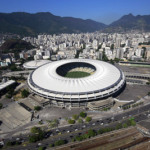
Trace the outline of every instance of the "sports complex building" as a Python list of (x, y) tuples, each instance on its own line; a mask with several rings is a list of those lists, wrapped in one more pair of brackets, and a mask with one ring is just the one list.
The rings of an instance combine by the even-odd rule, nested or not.
[(63, 107), (69, 106), (74, 107), (87, 106), (88, 102), (91, 102), (101, 100), (107, 97), (111, 96), (117, 92), (118, 92), (124, 87), (125, 83), (125, 77), (121, 70), (114, 66), (108, 63), (102, 61), (87, 59), (70, 59), (66, 60), (62, 60), (50, 63), (47, 63), (39, 67), (30, 74), (28, 78), (28, 84), (31, 91), (36, 94), (45, 98), (49, 99), (51, 104)]

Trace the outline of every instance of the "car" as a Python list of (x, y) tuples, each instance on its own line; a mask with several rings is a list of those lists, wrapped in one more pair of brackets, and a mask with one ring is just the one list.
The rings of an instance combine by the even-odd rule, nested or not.
[(21, 138), (16, 138), (16, 141), (19, 141), (20, 139)]
[(70, 133), (69, 129), (67, 132), (68, 133)]
[(102, 126), (104, 123), (101, 123)]
[(85, 128), (87, 126), (84, 125), (81, 127)]
[(42, 144), (43, 143), (38, 143), (38, 146), (41, 146)]
[(78, 131), (78, 129), (75, 129), (75, 131)]
[(96, 123), (91, 124), (94, 126), (95, 124)]

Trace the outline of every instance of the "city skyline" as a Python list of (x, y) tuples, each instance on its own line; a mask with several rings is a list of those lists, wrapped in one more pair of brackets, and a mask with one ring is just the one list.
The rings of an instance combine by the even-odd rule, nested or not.
[[(92, 0), (81, 0), (83, 1), (75, 0), (70, 1), (66, 0), (61, 0), (63, 1), (57, 0), (49, 0), (51, 1), (45, 0), (43, 1), (39, 0), (35, 2), (34, 0), (28, 1), (24, 1), (14, 0), (13, 3), (9, 0), (2, 0), (1, 3), (0, 8), (0, 12), (6, 13), (17, 12), (27, 12), (31, 13), (44, 12), (49, 12), (55, 15), (65, 17), (72, 17), (86, 19), (90, 19), (107, 24), (109, 24), (127, 14), (131, 13), (134, 15), (146, 15), (150, 14), (149, 8), (150, 2), (150, 1), (146, 0), (144, 0), (144, 2), (139, 0), (135, 0), (131, 1), (129, 0), (122, 2), (118, 0), (113, 1), (111, 0), (106, 1)], [(11, 5), (7, 4), (11, 3)]]

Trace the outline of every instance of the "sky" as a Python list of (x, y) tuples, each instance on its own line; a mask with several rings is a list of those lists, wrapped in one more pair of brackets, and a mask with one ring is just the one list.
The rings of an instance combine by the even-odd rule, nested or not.
[(109, 24), (127, 14), (131, 13), (134, 15), (150, 15), (150, 0), (0, 0), (0, 12), (6, 13), (17, 12), (27, 12), (31, 13), (42, 12), (50, 12), (55, 15), (64, 17), (68, 16), (73, 17), (85, 19), (90, 19), (107, 24)]

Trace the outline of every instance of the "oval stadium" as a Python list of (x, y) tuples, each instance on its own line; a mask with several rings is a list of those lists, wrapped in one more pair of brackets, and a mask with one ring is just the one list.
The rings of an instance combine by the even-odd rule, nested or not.
[(34, 61), (29, 61), (23, 64), (23, 67), (26, 69), (35, 69), (41, 66), (42, 65), (47, 64), (45, 63), (49, 63), (52, 61), (48, 60), (32, 60)]
[(36, 94), (45, 98), (49, 99), (52, 104), (59, 106), (70, 106), (74, 107), (87, 106), (88, 102), (96, 101), (101, 100), (107, 97), (111, 96), (122, 89), (125, 83), (125, 77), (121, 70), (116, 67), (115, 66), (105, 62), (97, 60), (85, 59), (70, 59), (68, 60), (62, 60), (50, 63), (45, 64), (39, 67), (30, 74), (28, 78), (28, 84), (31, 91)]

